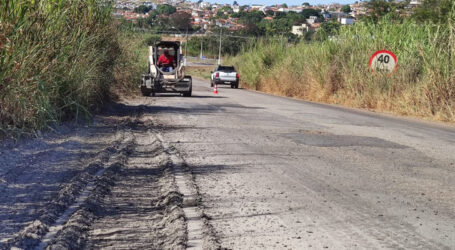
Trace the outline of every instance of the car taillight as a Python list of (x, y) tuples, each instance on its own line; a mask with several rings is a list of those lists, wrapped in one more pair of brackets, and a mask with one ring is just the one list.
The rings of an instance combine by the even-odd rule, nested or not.
[(219, 73), (217, 71), (216, 76), (218, 79), (219, 77)]
[(237, 72), (236, 77), (238, 80), (239, 78), (239, 74)]

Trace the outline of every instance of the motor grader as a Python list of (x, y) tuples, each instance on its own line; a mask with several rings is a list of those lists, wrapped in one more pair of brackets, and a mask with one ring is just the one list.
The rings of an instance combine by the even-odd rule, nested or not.
[[(140, 88), (143, 95), (146, 96), (155, 96), (156, 93), (178, 93), (186, 97), (190, 97), (192, 94), (192, 77), (185, 75), (184, 57), (183, 57), (181, 43), (177, 41), (160, 41), (149, 47), (148, 72), (143, 74)], [(165, 67), (159, 63), (159, 57), (165, 53), (168, 54), (174, 58), (174, 64), (170, 67)]]

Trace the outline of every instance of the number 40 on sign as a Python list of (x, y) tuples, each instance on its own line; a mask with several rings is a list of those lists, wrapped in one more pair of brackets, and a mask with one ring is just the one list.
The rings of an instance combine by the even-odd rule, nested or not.
[(371, 57), (369, 61), (369, 66), (373, 73), (377, 72), (381, 72), (388, 73), (389, 75), (393, 73), (396, 69), (398, 64), (397, 62), (397, 58), (394, 53), (391, 52), (387, 50), (382, 50), (375, 52)]

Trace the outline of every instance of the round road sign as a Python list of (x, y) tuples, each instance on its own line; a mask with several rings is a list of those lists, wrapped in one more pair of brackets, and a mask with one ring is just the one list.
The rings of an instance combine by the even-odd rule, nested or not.
[(392, 52), (385, 50), (382, 50), (375, 52), (371, 57), (369, 61), (369, 66), (374, 74), (374, 72), (384, 72), (389, 74), (389, 75), (394, 72), (397, 67), (398, 63), (397, 62), (397, 57)]

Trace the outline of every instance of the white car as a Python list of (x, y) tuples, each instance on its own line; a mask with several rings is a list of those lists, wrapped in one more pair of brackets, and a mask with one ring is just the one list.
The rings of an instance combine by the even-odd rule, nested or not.
[(220, 85), (218, 84), (223, 84), (230, 85), (232, 89), (233, 88), (238, 88), (239, 82), (239, 75), (235, 68), (232, 66), (226, 66), (218, 65), (212, 73), (211, 71), (211, 87), (215, 86), (213, 85), (215, 84)]

